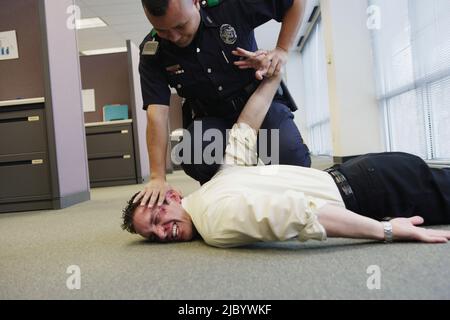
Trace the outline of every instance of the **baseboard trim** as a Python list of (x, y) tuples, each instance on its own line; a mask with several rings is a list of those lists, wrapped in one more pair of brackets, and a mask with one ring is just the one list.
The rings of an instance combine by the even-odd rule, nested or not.
[(72, 194), (58, 199), (54, 199), (53, 202), (53, 208), (56, 209), (62, 209), (75, 205), (79, 203), (85, 202), (90, 200), (90, 192), (88, 191), (83, 191), (83, 192)]

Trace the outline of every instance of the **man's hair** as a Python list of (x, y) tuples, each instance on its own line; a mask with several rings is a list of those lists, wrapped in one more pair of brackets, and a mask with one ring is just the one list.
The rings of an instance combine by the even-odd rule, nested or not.
[(142, 0), (143, 5), (151, 15), (159, 17), (165, 15), (167, 10), (168, 6), (170, 0)]
[(135, 213), (135, 209), (140, 205), (140, 201), (135, 202), (137, 203), (132, 203), (135, 198), (139, 193), (140, 192), (136, 192), (127, 203), (127, 206), (123, 209), (122, 214), (123, 224), (121, 225), (122, 229), (134, 234), (136, 233), (136, 231), (133, 224), (133, 220)]

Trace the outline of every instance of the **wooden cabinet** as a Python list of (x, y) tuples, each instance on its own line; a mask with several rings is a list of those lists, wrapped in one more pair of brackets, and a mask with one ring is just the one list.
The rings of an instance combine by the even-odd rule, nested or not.
[(89, 171), (91, 187), (108, 186), (130, 184), (137, 184), (136, 165), (134, 146), (133, 131), (131, 121), (119, 121), (115, 123), (86, 124), (86, 135)]

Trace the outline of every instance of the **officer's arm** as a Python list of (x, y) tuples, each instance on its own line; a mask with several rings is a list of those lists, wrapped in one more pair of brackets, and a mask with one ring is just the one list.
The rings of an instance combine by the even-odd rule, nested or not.
[(252, 127), (255, 130), (259, 130), (263, 122), (272, 102), (274, 96), (276, 92), (279, 87), (281, 80), (281, 73), (276, 76), (269, 78), (264, 79), (257, 89), (252, 95), (246, 104), (241, 113), (236, 123), (245, 123)]
[(140, 201), (142, 206), (147, 205), (151, 207), (157, 204), (158, 206), (162, 205), (167, 192), (171, 187), (167, 184), (165, 175), (166, 157), (168, 137), (168, 117), (169, 107), (165, 105), (149, 105), (147, 109), (147, 146), (150, 163), (151, 177), (150, 181), (138, 195), (134, 199), (133, 203)]
[(151, 179), (156, 179), (165, 180), (167, 147), (168, 139), (168, 123), (169, 107), (162, 105), (150, 105), (147, 110), (147, 146), (150, 163)]
[(284, 49), (287, 53), (292, 46), (295, 40), (298, 31), (301, 25), (303, 18), (306, 2), (305, 0), (294, 0), (292, 6), (288, 9), (283, 18), (282, 25), (278, 39), (277, 47), (283, 49)]
[(301, 25), (303, 17), (305, 5), (305, 0), (293, 0), (293, 4), (286, 12), (282, 21), (282, 25), (278, 39), (276, 48), (270, 52), (268, 56), (271, 61), (270, 65), (266, 71), (261, 74), (270, 77), (279, 74), (286, 63), (288, 59), (289, 51), (293, 44), (297, 33)]

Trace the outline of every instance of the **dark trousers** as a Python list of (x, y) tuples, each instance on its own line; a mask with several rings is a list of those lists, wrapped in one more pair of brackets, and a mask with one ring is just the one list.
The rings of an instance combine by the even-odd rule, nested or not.
[(396, 152), (390, 153), (370, 154), (358, 157), (336, 167), (347, 179), (354, 193), (357, 203), (348, 209), (357, 213), (377, 220), (381, 220), (387, 217), (411, 217), (417, 215), (424, 217), (425, 225), (450, 224), (450, 169), (441, 169), (431, 168), (419, 157), (409, 154)]
[[(273, 155), (270, 152), (272, 143), (279, 143), (279, 163), (273, 163), (262, 160), (267, 164), (277, 164), (292, 165), (310, 167), (311, 163), (310, 155), (308, 147), (304, 143), (302, 137), (294, 121), (294, 116), (288, 107), (282, 101), (274, 100), (262, 124), (261, 129), (279, 129), (279, 142), (272, 142), (270, 131), (267, 135), (267, 147), (268, 153), (264, 152), (270, 159)], [(201, 122), (202, 126), (201, 137), (195, 137), (194, 122), (187, 128), (192, 138), (191, 161), (181, 164), (182, 168), (189, 176), (203, 184), (209, 181), (219, 169), (227, 143), (226, 139), (223, 142), (223, 147), (222, 154), (218, 156), (221, 160), (220, 163), (210, 164), (203, 163), (199, 164), (194, 164), (194, 152), (199, 152), (194, 149), (194, 140), (199, 138), (202, 143), (202, 152), (213, 141), (204, 141), (202, 139), (204, 132), (211, 128), (219, 129), (222, 133), (222, 137), (226, 138), (226, 130), (231, 129), (233, 125), (239, 117), (239, 112), (224, 118), (212, 117), (206, 117), (194, 120)]]

